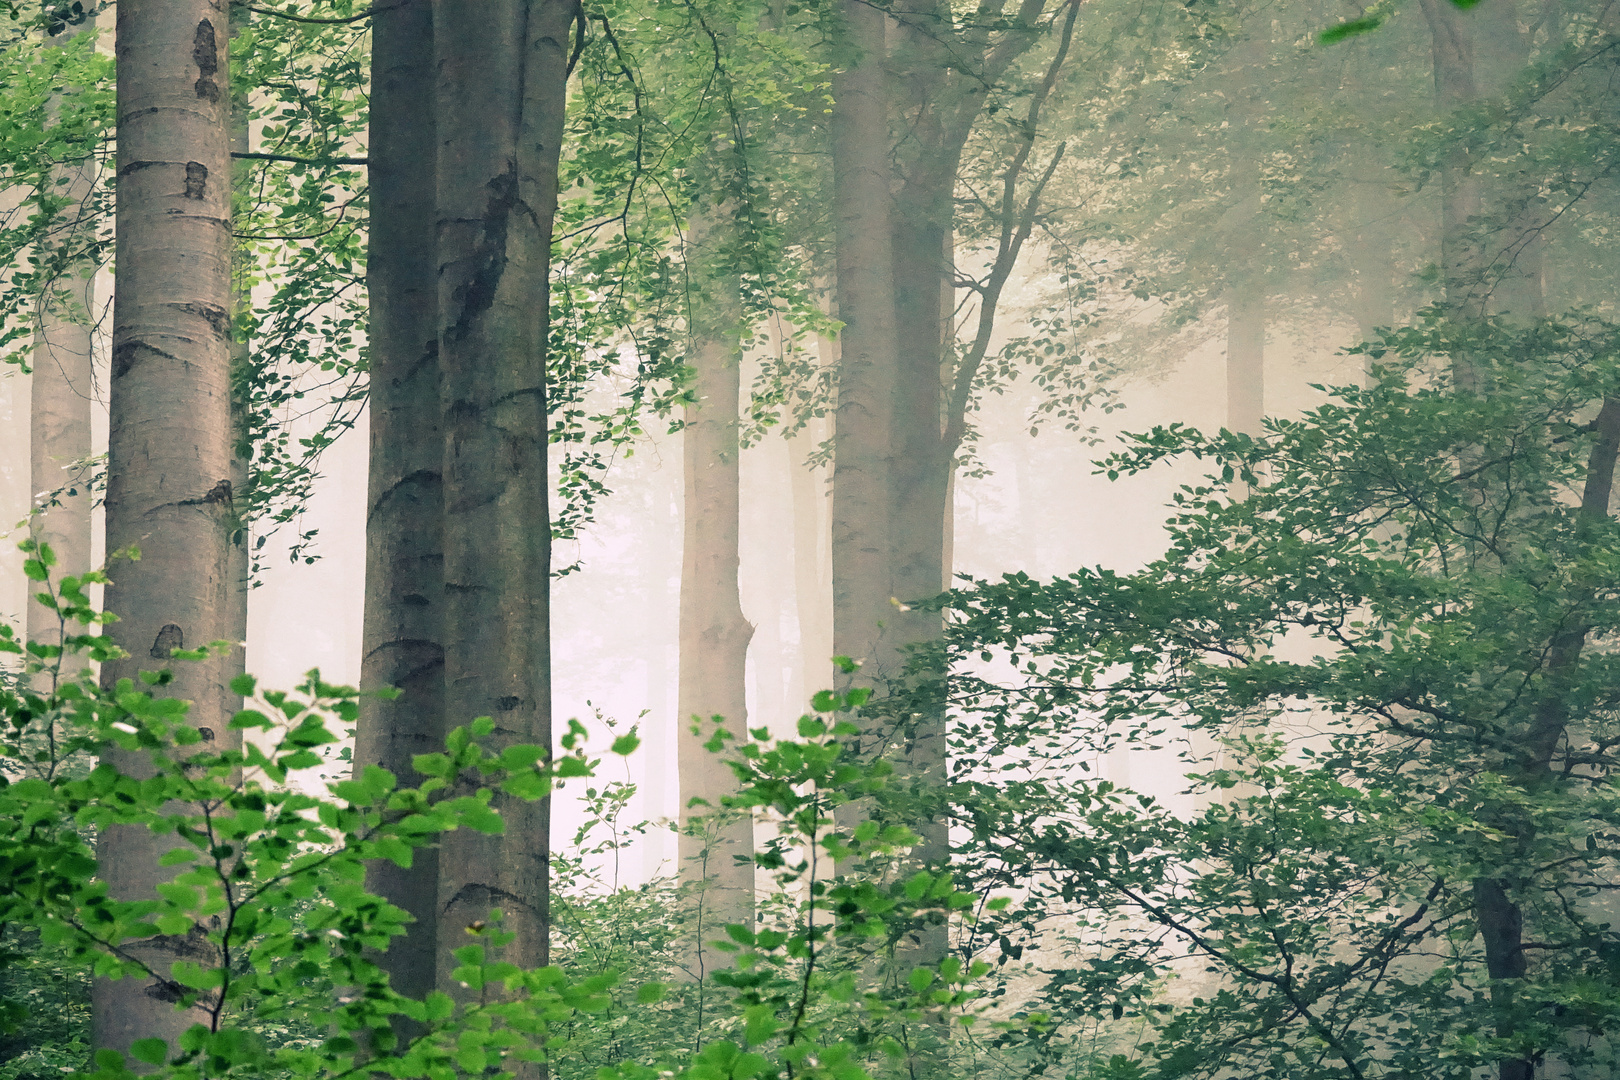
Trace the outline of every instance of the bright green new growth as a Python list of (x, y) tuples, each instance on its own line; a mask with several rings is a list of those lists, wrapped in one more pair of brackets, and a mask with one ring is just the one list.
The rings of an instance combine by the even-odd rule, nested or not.
[[(42, 601), (84, 632), (65, 636), (63, 648), (25, 645), (0, 625), (0, 651), (25, 656), (24, 674), (0, 692), (6, 724), (0, 791), (0, 924), (100, 977), (158, 977), (181, 1006), (200, 1006), (208, 1017), (173, 1047), (156, 1038), (137, 1041), (130, 1062), (114, 1051), (100, 1051), (88, 1076), (106, 1080), (142, 1075), (182, 1078), (235, 1076), (342, 1077), (367, 1072), (440, 1080), (545, 1059), (559, 1075), (577, 1072), (581, 1053), (603, 1050), (589, 1018), (611, 1007), (620, 973), (609, 969), (573, 978), (557, 966), (527, 972), (501, 960), (500, 912), (469, 926), (454, 978), (481, 995), (463, 1008), (438, 991), (418, 1002), (391, 992), (373, 958), (403, 926), (403, 913), (363, 890), (363, 863), (383, 857), (408, 868), (414, 852), (450, 829), (502, 830), (489, 799), (496, 790), (527, 800), (545, 797), (562, 777), (590, 777), (599, 763), (584, 752), (584, 727), (574, 721), (555, 759), (538, 746), (511, 746), (497, 757), (479, 744), (494, 726), (486, 717), (451, 732), (444, 751), (416, 757), (417, 788), (375, 766), (310, 795), (330, 750), (357, 714), (357, 691), (311, 677), (294, 693), (260, 690), (249, 675), (232, 684), (249, 702), (230, 722), (251, 735), (240, 752), (215, 753), (175, 699), (155, 699), (129, 679), (107, 694), (84, 672), (69, 673), (62, 665), (110, 655), (83, 588), (104, 574), (51, 581), (51, 550), (27, 544), (29, 576), (43, 585)], [(836, 714), (857, 704), (850, 695), (831, 695), (822, 703), (831, 717), (804, 721), (805, 742), (771, 741), (758, 731), (734, 761), (745, 806), (779, 821), (779, 838), (762, 857), (784, 895), (796, 889), (809, 903), (779, 903), (775, 925), (725, 928), (739, 964), (719, 980), (731, 988), (731, 1006), (700, 1050), (638, 1046), (639, 1056), (600, 1062), (599, 1076), (744, 1077), (774, 1075), (850, 1079), (867, 1075), (845, 1033), (915, 1025), (933, 1017), (971, 1023), (981, 966), (953, 962), (913, 977), (906, 995), (857, 994), (848, 956), (836, 964), (823, 958), (836, 946), (858, 954), (886, 938), (886, 922), (928, 905), (960, 910), (973, 902), (946, 878), (921, 873), (893, 887), (855, 877), (828, 881), (835, 860), (861, 859), (878, 869), (914, 839), (908, 829), (869, 822), (848, 836), (831, 827), (833, 806), (882, 792), (888, 767), (850, 763), (838, 742), (855, 728)], [(88, 831), (116, 823), (143, 825), (180, 841), (162, 861), (176, 873), (153, 897), (118, 903), (100, 882)], [(154, 934), (191, 936), (208, 962), (180, 962), (168, 973), (151, 972), (121, 951), (121, 943)], [(92, 761), (99, 745), (146, 752), (153, 775), (139, 780)], [(401, 1045), (389, 1027), (397, 1015), (417, 1021), (424, 1033)], [(664, 1000), (664, 984), (653, 981), (629, 991), (644, 1008)], [(42, 670), (57, 673), (49, 693), (26, 690)], [(25, 1017), (27, 1004), (7, 1001), (2, 1018), (11, 1025)], [(889, 1034), (878, 1048), (903, 1059), (902, 1043)], [(634, 752), (634, 734), (616, 738), (613, 753)], [(170, 681), (163, 670), (141, 676), (152, 686)]]

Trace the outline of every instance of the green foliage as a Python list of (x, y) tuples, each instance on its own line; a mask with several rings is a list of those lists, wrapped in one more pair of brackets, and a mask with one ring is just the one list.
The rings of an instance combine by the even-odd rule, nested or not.
[[(965, 910), (974, 902), (945, 875), (885, 873), (915, 838), (903, 826), (838, 828), (833, 810), (884, 791), (889, 766), (851, 762), (839, 741), (857, 730), (843, 715), (862, 695), (828, 695), (802, 741), (753, 739), (731, 761), (742, 789), (728, 810), (759, 813), (776, 824), (777, 839), (762, 859), (779, 885), (770, 925), (725, 928), (738, 964), (696, 995), (669, 987), (675, 925), (666, 885), (594, 895), (582, 886), (580, 858), (619, 843), (619, 818), (634, 789), (611, 784), (586, 792), (596, 815), (560, 865), (559, 965), (529, 972), (503, 961), (499, 911), (457, 953), (456, 980), (487, 993), (462, 1005), (437, 992), (418, 1002), (393, 993), (373, 959), (404, 928), (405, 914), (363, 890), (365, 862), (383, 857), (409, 867), (413, 851), (453, 828), (500, 831), (492, 793), (543, 799), (561, 776), (591, 776), (600, 763), (585, 754), (582, 725), (573, 722), (556, 759), (537, 747), (486, 751), (487, 717), (451, 732), (443, 752), (417, 756), (418, 788), (374, 766), (311, 795), (295, 779), (326, 763), (322, 753), (357, 716), (357, 691), (310, 676), (295, 694), (261, 689), (246, 675), (232, 685), (250, 697), (230, 723), (246, 735), (241, 750), (215, 751), (186, 720), (186, 702), (152, 695), (164, 672), (106, 689), (72, 664), (113, 654), (82, 589), (103, 575), (52, 579), (53, 552), (31, 541), (26, 547), (46, 604), (63, 615), (63, 647), (21, 643), (0, 626), (0, 651), (23, 657), (21, 677), (0, 694), (6, 730), (0, 752), (0, 914), (10, 981), (25, 991), (4, 1004), (7, 1027), (28, 1044), (7, 1075), (80, 1064), (85, 977), (156, 978), (202, 1018), (174, 1045), (140, 1039), (129, 1051), (154, 1077), (348, 1076), (369, 1046), (365, 1068), (400, 1077), (444, 1077), (544, 1060), (560, 1075), (861, 1077), (900, 1067), (940, 1024), (974, 1024), (984, 966), (950, 959), (890, 992), (857, 992), (853, 970), (894, 942), (897, 927), (925, 910)], [(149, 897), (114, 898), (99, 878), (91, 834), (114, 825), (151, 828), (174, 842), (162, 861), (174, 874)], [(198, 947), (168, 972), (153, 972), (122, 944), (154, 935), (188, 935)], [(110, 744), (147, 761), (151, 775), (140, 780), (93, 756)], [(112, 1080), (129, 1075), (130, 1061), (102, 1050), (84, 1076)], [(396, 1016), (412, 1019), (421, 1032), (401, 1042), (390, 1027)], [(62, 974), (53, 997), (36, 992), (43, 973)], [(617, 755), (635, 750), (634, 731), (613, 740)], [(837, 862), (865, 867), (855, 876), (833, 876)], [(602, 825), (614, 838), (592, 846), (590, 831)]]
[[(1045, 584), (1017, 574), (951, 595), (951, 650), (958, 665), (952, 806), (973, 839), (958, 849), (958, 872), (980, 892), (1009, 891), (1000, 952), (1057, 940), (1072, 954), (1034, 993), (1065, 1023), (1045, 1034), (1011, 1033), (1003, 1043), (1045, 1061), (1094, 1053), (1091, 1076), (1472, 1077), (1502, 1061), (1560, 1061), (1574, 1075), (1607, 1076), (1616, 1067), (1608, 1040), (1620, 1001), (1613, 900), (1620, 878), (1615, 642), (1620, 636), (1620, 528), (1609, 514), (1620, 396), (1620, 327), (1583, 319), (1513, 329), (1495, 322), (1456, 323), (1437, 314), (1359, 350), (1379, 364), (1373, 387), (1334, 389), (1332, 401), (1296, 421), (1271, 420), (1263, 438), (1160, 427), (1100, 464), (1113, 476), (1191, 456), (1216, 471), (1176, 493), (1168, 553), (1134, 575), (1088, 570)], [(1155, 799), (1053, 764), (1133, 746), (1164, 752), (1183, 744), (1195, 784), (1187, 796)], [(1453, 369), (1465, 371), (1478, 393), (1450, 389)]]

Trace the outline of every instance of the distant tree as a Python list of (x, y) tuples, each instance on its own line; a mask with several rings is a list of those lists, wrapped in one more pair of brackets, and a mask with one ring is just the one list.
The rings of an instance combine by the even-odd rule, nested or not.
[[(34, 261), (45, 266), (46, 281), (41, 281), (31, 362), (31, 493), (48, 496), (33, 525), (39, 540), (50, 545), (65, 573), (82, 574), (91, 569), (92, 456), (91, 432), (93, 403), (97, 400), (93, 367), (93, 330), (96, 317), (94, 280), (100, 243), (97, 216), (99, 159), (93, 146), (67, 144), (72, 150), (50, 171), (39, 201), (57, 206), (68, 226), (57, 242), (43, 244)], [(72, 47), (82, 51), (94, 37), (96, 19), (92, 13), (75, 21), (48, 21), (45, 29), (50, 52)], [(28, 607), (28, 629), (31, 637), (45, 642), (61, 630), (56, 614), (35, 602)], [(58, 93), (46, 104), (45, 123), (60, 126), (64, 94)], [(78, 87), (79, 92), (93, 92), (93, 87)]]

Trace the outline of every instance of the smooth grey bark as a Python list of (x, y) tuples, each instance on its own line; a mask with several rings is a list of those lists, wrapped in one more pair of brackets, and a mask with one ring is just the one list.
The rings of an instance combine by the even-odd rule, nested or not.
[[(1460, 145), (1450, 150), (1442, 163), (1440, 179), (1441, 205), (1440, 269), (1446, 304), (1461, 312), (1479, 314), (1479, 252), (1472, 226), (1481, 209), (1478, 179), (1472, 173), (1472, 160), (1466, 148)], [(1474, 29), (1470, 12), (1461, 10), (1447, 0), (1420, 0), (1420, 5), (1431, 31), (1432, 63), (1437, 109), (1449, 113), (1474, 101), (1478, 95), (1474, 59)], [(1473, 381), (1464, 364), (1458, 364), (1459, 384), (1468, 385)]]
[[(122, 0), (117, 9), (117, 271), (111, 365), (106, 531), (110, 554), (138, 546), (142, 558), (113, 564), (105, 605), (121, 617), (108, 630), (129, 656), (102, 665), (104, 686), (168, 662), (171, 648), (194, 648), (228, 636), (227, 575), (231, 501), (230, 277), (231, 267), (227, 13), (222, 0)], [(198, 936), (162, 937), (131, 943), (126, 947), (160, 978), (94, 982), (92, 993), (93, 1046), (123, 1050), (140, 1037), (177, 1038), (199, 1015), (175, 1010), (176, 992), (163, 979), (175, 958), (202, 959), (209, 948)], [(144, 828), (107, 828), (97, 840), (101, 874), (115, 898), (144, 898), (171, 872), (157, 866), (164, 844)], [(192, 701), (189, 719), (217, 749), (238, 741), (228, 727), (227, 659), (174, 663), (174, 681), (159, 692)], [(142, 757), (109, 750), (103, 758), (135, 776), (146, 767)]]
[(886, 56), (886, 19), (883, 12), (858, 0), (842, 0), (839, 6), (848, 56), (833, 77), (831, 126), (837, 310), (841, 322), (831, 530), (834, 653), (863, 664), (858, 681), (871, 687), (898, 673), (899, 652), (896, 635), (884, 633), (892, 618), (891, 523), (890, 489), (893, 413), (898, 381), (891, 209), (890, 135), (884, 63)]
[(1231, 285), (1227, 293), (1226, 426), (1229, 430), (1255, 436), (1262, 434), (1265, 412), (1264, 369), (1266, 333), (1266, 310), (1264, 285), (1251, 277)]
[[(395, 700), (362, 699), (354, 755), (356, 773), (373, 764), (389, 770), (404, 783), (414, 782), (413, 756), (441, 749), (445, 737), (443, 537), (444, 533), (443, 469), (438, 330), (438, 279), (434, 225), (436, 206), (434, 27), (432, 0), (405, 0), (373, 15), (368, 156), (371, 163), (368, 263), (370, 376), (368, 501), (362, 685), (398, 687)], [(409, 913), (416, 920), (379, 960), (396, 991), (420, 1000), (436, 987), (439, 850), (431, 846), (416, 849), (409, 869), (381, 859), (367, 866), (367, 889)]]
[(679, 622), (678, 753), (680, 796), (680, 879), (693, 894), (694, 936), (686, 962), (693, 978), (734, 963), (735, 953), (713, 949), (712, 941), (725, 938), (724, 927), (735, 922), (752, 928), (754, 913), (753, 829), (750, 815), (724, 812), (721, 801), (738, 790), (737, 780), (721, 756), (705, 748), (718, 722), (734, 740), (725, 752), (747, 740), (746, 660), (754, 629), (742, 612), (739, 592), (741, 315), (736, 276), (724, 266), (724, 237), (715, 220), (724, 217), (724, 208), (699, 208), (689, 226), (690, 258), (698, 279), (691, 302), (693, 402), (685, 407), (683, 436), (684, 520)]
[[(95, 297), (93, 264), (69, 264), (39, 300), (32, 355), (30, 435), (31, 491), (36, 500), (41, 493), (59, 492), (52, 501), (41, 506), (33, 521), (34, 537), (54, 550), (59, 574), (80, 576), (92, 568), (92, 501), (88, 472), (74, 467), (91, 456), (91, 419), (94, 396), (92, 326)], [(67, 201), (69, 214), (90, 195), (97, 166), (92, 156), (78, 163), (65, 163), (52, 171), (57, 193)], [(26, 630), (28, 640), (59, 645), (61, 632), (59, 615), (30, 598), (27, 605)], [(59, 48), (96, 27), (93, 16), (47, 39), (47, 47)], [(57, 112), (57, 98), (46, 105), (49, 113)]]
[[(250, 343), (240, 330), (251, 309), (251, 253), (241, 244), (233, 244), (231, 296), (232, 331), (230, 357), (232, 380), (231, 417), (232, 456), (231, 465), (232, 492), (240, 494), (249, 484), (252, 449), (249, 438), (246, 387), (251, 355)], [(246, 643), (248, 628), (248, 601), (252, 586), (252, 564), (249, 522), (238, 512), (231, 513), (227, 572), (227, 638), (237, 646), (228, 657), (227, 680), (246, 673)], [(232, 155), (251, 151), (250, 103), (243, 93), (232, 97), (229, 143)], [(229, 12), (232, 38), (250, 17), (244, 0), (231, 0)], [(242, 188), (247, 176), (246, 162), (233, 157), (233, 196), (246, 196)], [(240, 709), (241, 699), (232, 693), (227, 699), (227, 709)]]
[[(436, 0), (433, 9), (436, 68), (438, 301), (443, 436), (445, 709), (448, 723), (458, 725), (489, 715), (496, 729), (485, 745), (551, 744), (549, 615), (550, 531), (547, 504), (546, 356), (550, 243), (556, 206), (570, 31), (579, 11), (575, 0), (535, 0), (498, 6), (477, 0)], [(506, 822), (503, 835), (451, 833), (440, 849), (438, 975), (439, 989), (466, 997), (450, 974), (458, 964), (450, 952), (466, 940), (461, 930), (499, 910), (516, 940), (502, 951), (505, 959), (527, 969), (547, 963), (549, 918), (549, 802), (524, 803), (497, 795), (494, 803)]]
[(793, 511), (794, 588), (796, 617), (799, 631), (800, 661), (792, 695), (791, 709), (801, 711), (807, 709), (810, 695), (831, 685), (832, 629), (829, 517), (829, 492), (825, 467), (812, 467), (810, 460), (820, 443), (809, 424), (789, 441), (788, 454), (789, 480)]

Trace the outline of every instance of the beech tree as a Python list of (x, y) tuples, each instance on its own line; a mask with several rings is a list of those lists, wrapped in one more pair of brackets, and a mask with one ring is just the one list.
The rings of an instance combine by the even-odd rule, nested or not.
[[(443, 456), (444, 688), (448, 716), (495, 718), (495, 747), (551, 744), (549, 610), (551, 526), (548, 512), (546, 375), (549, 269), (572, 38), (580, 10), (575, 0), (533, 0), (494, 12), (484, 3), (443, 0), (432, 9), (436, 68), (438, 329)], [(506, 821), (502, 834), (452, 834), (441, 846), (438, 908), (441, 924), (457, 928), (483, 922), (498, 907), (515, 939), (507, 958), (525, 969), (545, 965), (548, 953), (548, 803), (500, 804)], [(455, 989), (455, 938), (440, 935), (438, 985)]]
[[(370, 177), (368, 240), (370, 459), (368, 473), (367, 554), (362, 679), (366, 685), (399, 687), (398, 697), (365, 699), (360, 706), (354, 755), (356, 775), (377, 766), (403, 778), (413, 775), (413, 756), (434, 751), (445, 735), (443, 538), (444, 534), (443, 469), (436, 244), (434, 14), (430, 0), (409, 0), (372, 16), (370, 113), (367, 147)], [(367, 865), (367, 887), (413, 917), (408, 931), (379, 961), (400, 993), (420, 998), (437, 986), (438, 849), (423, 848), (408, 868), (383, 859)]]
[[(107, 607), (120, 614), (112, 634), (125, 655), (104, 661), (101, 678), (109, 690), (183, 651), (206, 654), (164, 672), (161, 693), (191, 701), (189, 720), (215, 749), (224, 751), (240, 738), (229, 726), (227, 659), (209, 649), (230, 634), (227, 550), (233, 510), (230, 353), (231, 265), (231, 184), (227, 11), (217, 0), (135, 0), (118, 6), (117, 278), (114, 299), (106, 514), (107, 550), (122, 554), (106, 592)], [(197, 1019), (174, 1007), (180, 996), (168, 973), (176, 960), (190, 958), (198, 946), (187, 935), (159, 934), (124, 946), (154, 974), (147, 980), (96, 981), (94, 992), (94, 1044), (121, 1051), (142, 1037), (176, 1037)], [(159, 863), (165, 842), (145, 827), (112, 826), (100, 833), (98, 860), (110, 894), (124, 901), (150, 896), (172, 874)], [(150, 766), (111, 747), (105, 760), (138, 777)]]

